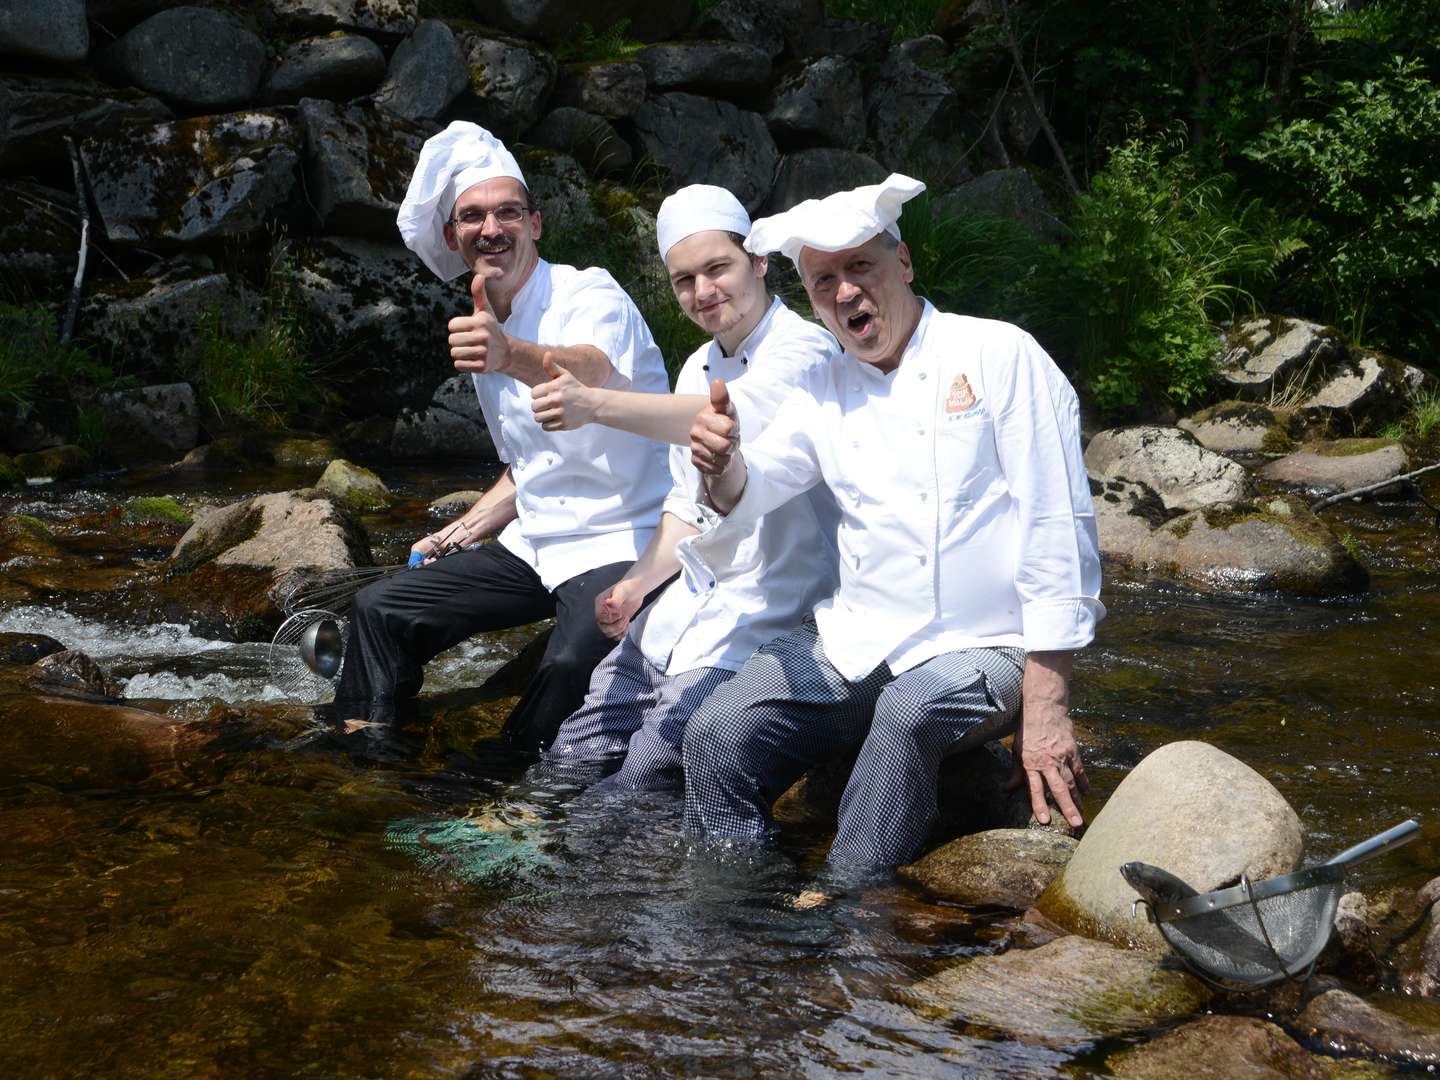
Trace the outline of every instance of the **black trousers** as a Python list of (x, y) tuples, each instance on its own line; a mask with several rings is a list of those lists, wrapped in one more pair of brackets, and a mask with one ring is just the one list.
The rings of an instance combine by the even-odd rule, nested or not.
[(421, 689), (425, 662), (473, 634), (524, 625), (553, 615), (556, 624), (539, 667), (505, 725), (502, 735), (518, 750), (534, 754), (548, 747), (563, 720), (583, 702), (594, 666), (615, 646), (598, 628), (595, 617), (595, 599), (623, 576), (631, 562), (618, 562), (588, 570), (547, 591), (533, 567), (498, 543), (489, 543), (386, 578), (358, 592), (351, 612), (345, 656), (336, 692), (336, 712), (344, 719), (363, 718), (390, 724)]

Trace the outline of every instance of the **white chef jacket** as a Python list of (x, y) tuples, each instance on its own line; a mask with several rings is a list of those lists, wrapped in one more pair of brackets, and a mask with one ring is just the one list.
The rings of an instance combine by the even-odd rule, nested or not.
[(725, 525), (698, 539), (694, 549), (709, 561), (725, 529), (747, 525), (823, 479), (841, 506), (839, 587), (815, 612), (827, 658), (848, 680), (860, 679), (884, 661), (896, 675), (941, 653), (969, 647), (1014, 646), (1030, 652), (1074, 649), (1088, 644), (1106, 611), (1099, 601), (1100, 565), (1093, 507), (1081, 452), (1077, 398), (1063, 375), (1031, 336), (1006, 323), (939, 313), (928, 302), (897, 369), (888, 375), (844, 353), (831, 367), (829, 384), (819, 397), (797, 394), (787, 401), (769, 430), (744, 450), (749, 481)]
[[(714, 573), (690, 552), (695, 537), (686, 537), (676, 545), (682, 573), (635, 623), (631, 632), (648, 661), (669, 676), (704, 666), (737, 670), (761, 644), (795, 627), (819, 600), (833, 592), (836, 579), (835, 532), (838, 512), (827, 489), (819, 487), (733, 532), (725, 561)], [(836, 341), (822, 328), (805, 320), (775, 298), (760, 322), (729, 357), (713, 341), (690, 355), (677, 378), (676, 393), (708, 395), (711, 379), (724, 379), (731, 392), (744, 440), (757, 438), (794, 391), (812, 397), (828, 384), (830, 363), (840, 354)], [(704, 531), (716, 526), (720, 518), (697, 502), (702, 480), (691, 462), (689, 447), (675, 446), (668, 452), (673, 485), (663, 510)]]
[[(517, 518), (502, 531), (498, 542), (534, 567), (548, 590), (596, 566), (637, 558), (653, 534), (669, 483), (665, 447), (636, 435), (592, 424), (575, 431), (544, 431), (533, 417), (531, 387), (507, 375), (475, 374), (473, 379), (483, 414), (501, 460), (509, 464), (517, 490)], [(606, 386), (645, 392), (669, 392), (661, 354), (636, 306), (605, 269), (550, 264), (542, 259), (513, 299), (510, 316), (501, 326), (506, 334), (534, 344), (559, 347), (592, 345), (606, 355), (616, 372)]]

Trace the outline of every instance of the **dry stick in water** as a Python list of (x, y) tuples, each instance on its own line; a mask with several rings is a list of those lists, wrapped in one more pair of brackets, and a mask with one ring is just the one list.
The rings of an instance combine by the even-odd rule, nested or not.
[(1312, 505), (1311, 510), (1316, 511), (1322, 508), (1345, 499), (1382, 489), (1414, 478), (1433, 471), (1440, 470), (1440, 464), (1432, 464), (1423, 468), (1382, 481), (1323, 498)]
[(84, 183), (81, 161), (72, 138), (66, 136), (65, 140), (71, 160), (82, 223), (78, 264), (60, 340), (62, 344), (68, 343), (72, 338), (79, 307), (88, 253), (88, 236), (90, 224), (87, 192)]

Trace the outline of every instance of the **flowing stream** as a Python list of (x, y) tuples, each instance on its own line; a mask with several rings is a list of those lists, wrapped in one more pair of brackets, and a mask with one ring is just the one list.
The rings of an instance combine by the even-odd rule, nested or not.
[[(791, 902), (818, 874), (828, 836), (792, 829), (771, 857), (693, 852), (682, 839), (676, 800), (578, 798), (562, 809), (552, 792), (518, 785), (515, 763), (444, 737), (447, 713), (424, 745), (359, 752), (265, 685), (266, 644), (214, 641), (183, 623), (135, 624), (122, 601), (11, 595), (0, 601), (0, 631), (43, 632), (93, 656), (135, 703), (205, 729), (208, 741), (155, 767), (104, 750), (108, 729), (83, 730), (34, 704), (0, 709), (7, 759), (0, 763), (0, 1059), (11, 1076), (809, 1076), (851, 1071), (890, 1076), (1098, 1076), (1123, 1041), (1047, 1047), (920, 1014), (905, 1004), (904, 989), (959, 957), (1002, 950), (1025, 934), (1017, 918), (940, 903), (903, 884), (863, 889), (819, 910), (797, 911)], [(1367, 594), (1330, 601), (1223, 597), (1118, 579), (1107, 583), (1108, 620), (1077, 666), (1072, 705), (1096, 788), (1086, 809), (1092, 817), (1129, 766), (1166, 741), (1200, 737), (1245, 760), (1276, 784), (1306, 824), (1309, 854), (1320, 858), (1410, 815), (1427, 824), (1422, 840), (1354, 875), (1365, 888), (1428, 880), (1440, 865), (1440, 538), (1419, 503), (1401, 502), (1328, 511), (1373, 570)], [(52, 525), (60, 543), (122, 573), (152, 570), (174, 539), (127, 547), (79, 522), (135, 494), (173, 493), (173, 485), (115, 481), (107, 486), (0, 497), (0, 515), (24, 512)], [(414, 472), (396, 483), (406, 507), (370, 524), (382, 560), (394, 560), (423, 525), (425, 500), (475, 478)], [(526, 640), (522, 633), (469, 641), (432, 665), (426, 691), (443, 696), (478, 684)], [(216, 504), (245, 494), (246, 482), (183, 493)], [(1225, 831), (1224, 820), (1195, 822), (1197, 843)], [(262, 477), (254, 490), (286, 487), (285, 477)]]

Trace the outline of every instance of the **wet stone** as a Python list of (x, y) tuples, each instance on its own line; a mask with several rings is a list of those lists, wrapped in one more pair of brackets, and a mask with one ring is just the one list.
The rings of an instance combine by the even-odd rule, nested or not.
[(0, 632), (0, 663), (6, 664), (27, 665), (32, 664), (44, 657), (65, 651), (67, 646), (45, 634)]
[(965, 960), (915, 985), (902, 996), (922, 1013), (1056, 1047), (1084, 1045), (1112, 1036), (1148, 1030), (1197, 1011), (1212, 997), (1209, 991), (1189, 974), (1163, 966), (1151, 956), (1070, 935), (1032, 950), (1013, 950), (998, 956), (984, 956)]
[(1346, 491), (1391, 479), (1405, 472), (1409, 467), (1408, 457), (1399, 439), (1341, 439), (1332, 441), (1307, 444), (1303, 449), (1266, 465), (1259, 472), (1260, 477), (1274, 483), (1299, 488), (1318, 494)]
[(328, 493), (352, 509), (358, 511), (371, 511), (386, 508), (394, 502), (394, 497), (382, 480), (374, 472), (342, 459), (338, 459), (330, 462), (316, 484), (316, 488)]
[(287, 438), (276, 443), (272, 451), (274, 463), (278, 466), (286, 468), (323, 468), (331, 461), (339, 456), (337, 448), (331, 440), (320, 438)]
[(434, 514), (446, 517), (456, 517), (471, 507), (485, 493), (481, 490), (475, 489), (467, 489), (445, 494), (435, 499), (429, 504), (428, 509)]
[(106, 51), (106, 60), (121, 69), (129, 81), (185, 110), (216, 111), (254, 101), (259, 89), (266, 62), (264, 43), (231, 14), (199, 7), (181, 6), (160, 12), (136, 26)]
[(1229, 1016), (1207, 1016), (1186, 1024), (1136, 1048), (1112, 1056), (1106, 1061), (1114, 1076), (1134, 1080), (1332, 1080), (1354, 1080), (1391, 1075), (1388, 1070), (1369, 1062), (1344, 1062), (1310, 1053), (1274, 1023), (1251, 1017)]
[(95, 661), (85, 653), (72, 650), (64, 650), (43, 656), (34, 663), (43, 672), (42, 683), (48, 685), (105, 698), (117, 698), (120, 692), (118, 687)]
[(1297, 1019), (1295, 1025), (1334, 1053), (1371, 1054), (1393, 1062), (1424, 1066), (1440, 1065), (1440, 1003), (1380, 992), (1364, 999), (1343, 989), (1328, 989), (1311, 1000)]
[(900, 875), (947, 899), (966, 905), (1010, 907), (1021, 911), (1031, 906), (1071, 857), (1078, 842), (1073, 838), (1038, 828), (991, 830), (959, 838), (929, 853), (915, 863), (900, 870)]

